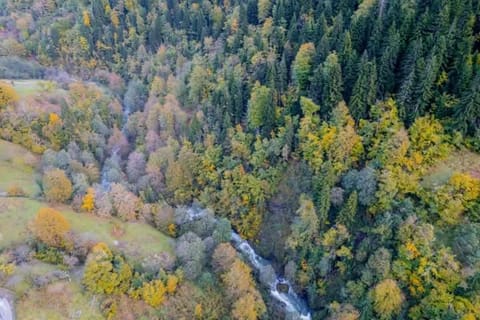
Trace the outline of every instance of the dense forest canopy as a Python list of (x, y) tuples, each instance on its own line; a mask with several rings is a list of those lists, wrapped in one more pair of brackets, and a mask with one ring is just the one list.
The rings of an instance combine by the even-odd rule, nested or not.
[[(48, 79), (42, 108), (29, 108), (18, 102), (18, 95), (8, 82), (0, 83), (0, 136), (42, 155), (39, 183), (42, 197), (49, 202), (70, 204), (77, 210), (124, 221), (143, 221), (176, 239), (177, 274), (170, 269), (159, 277), (136, 273), (123, 257), (98, 243), (86, 259), (85, 286), (91, 292), (111, 296), (126, 294), (159, 309), (158, 318), (239, 319), (277, 319), (285, 316), (267, 301), (261, 287), (257, 290), (250, 268), (228, 246), (230, 226), (266, 257), (306, 301), (313, 319), (478, 319), (480, 312), (480, 43), (480, 1), (474, 0), (99, 0), (0, 0), (0, 79)], [(194, 226), (185, 223), (171, 209), (194, 202), (213, 210), (217, 220)], [(176, 314), (189, 289), (174, 290), (182, 277), (201, 295), (191, 314)], [(39, 235), (40, 242), (60, 250), (70, 250), (68, 243)], [(104, 265), (115, 265), (114, 271), (101, 273)]]

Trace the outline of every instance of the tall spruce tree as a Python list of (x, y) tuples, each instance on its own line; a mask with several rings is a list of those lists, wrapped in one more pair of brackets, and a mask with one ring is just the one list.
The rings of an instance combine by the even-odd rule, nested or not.
[(369, 109), (375, 102), (377, 90), (377, 71), (375, 61), (369, 61), (366, 53), (365, 52), (360, 61), (360, 68), (358, 76), (352, 91), (352, 95), (349, 102), (349, 107), (352, 115), (356, 121), (366, 118), (369, 112)]

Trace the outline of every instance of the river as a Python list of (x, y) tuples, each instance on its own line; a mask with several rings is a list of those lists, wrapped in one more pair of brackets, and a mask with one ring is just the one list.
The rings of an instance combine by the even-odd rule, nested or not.
[[(268, 288), (271, 297), (281, 303), (288, 319), (297, 320), (311, 320), (311, 315), (306, 303), (306, 302), (297, 295), (292, 288), (291, 284), (276, 273), (264, 283)], [(243, 255), (253, 269), (257, 271), (258, 274), (261, 274), (268, 269), (274, 270), (270, 261), (258, 255), (253, 248), (247, 241), (242, 239), (238, 234), (232, 231), (231, 242), (235, 249)], [(190, 220), (200, 219), (204, 215), (208, 214), (208, 210), (195, 207), (190, 207), (187, 211)], [(288, 288), (288, 290), (279, 290), (279, 285)]]
[(11, 306), (9, 302), (6, 298), (0, 298), (0, 320), (14, 320), (12, 307)]
[[(231, 242), (235, 249), (245, 257), (252, 268), (259, 274), (268, 271), (274, 273), (274, 275), (261, 283), (266, 286), (272, 298), (281, 303), (284, 309), (286, 315), (289, 320), (311, 320), (311, 315), (309, 310), (305, 301), (298, 296), (294, 291), (290, 283), (280, 276), (276, 274), (270, 262), (258, 255), (250, 244), (244, 240), (237, 233), (232, 232)], [(192, 220), (199, 219), (207, 213), (207, 209), (203, 209), (196, 207), (190, 207), (187, 211), (189, 219)], [(101, 184), (105, 191), (109, 190), (111, 182), (109, 181), (107, 173), (104, 166), (101, 176)], [(124, 108), (123, 112), (124, 124), (121, 131), (125, 134), (125, 129), (130, 113), (130, 109)], [(114, 146), (112, 157), (116, 155), (117, 151)], [(289, 289), (285, 290), (279, 290), (280, 286)]]

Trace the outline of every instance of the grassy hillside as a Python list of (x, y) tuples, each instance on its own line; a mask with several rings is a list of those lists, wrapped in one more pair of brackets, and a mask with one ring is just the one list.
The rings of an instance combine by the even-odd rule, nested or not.
[(38, 187), (35, 181), (34, 175), (35, 173), (35, 167), (39, 158), (27, 150), (15, 144), (2, 140), (0, 140), (0, 193), (5, 192), (11, 187), (16, 185), (22, 187), (24, 191), (26, 191), (29, 196), (33, 196), (38, 191)]
[[(35, 167), (40, 159), (27, 150), (19, 146), (6, 141), (0, 140), (0, 192), (6, 192), (11, 186), (18, 186), (27, 192), (27, 198), (0, 197), (0, 224), (2, 228), (0, 232), (0, 250), (26, 241), (29, 235), (27, 225), (41, 207), (50, 206), (32, 198), (38, 192), (38, 187), (35, 181)], [(69, 206), (55, 207), (62, 212), (70, 223), (74, 232), (81, 234), (87, 234), (97, 240), (105, 242), (113, 248), (117, 247), (129, 257), (144, 257), (166, 251), (171, 253), (170, 238), (148, 225), (140, 223), (125, 223), (116, 219), (105, 220), (88, 214), (74, 212)], [(114, 234), (113, 229), (121, 230), (121, 235)]]
[[(105, 242), (113, 248), (117, 247), (128, 256), (134, 258), (140, 258), (167, 251), (171, 252), (170, 239), (152, 227), (145, 224), (137, 223), (125, 223), (115, 219), (104, 220), (91, 215), (75, 212), (69, 207), (63, 206), (61, 207), (56, 207), (67, 219), (71, 224), (73, 232), (80, 234), (87, 234), (94, 239)], [(0, 198), (0, 224), (2, 228), (0, 239), (0, 250), (18, 244), (25, 242), (29, 237), (29, 233), (27, 228), (28, 224), (35, 216), (38, 210), (43, 207), (48, 205), (36, 200), (24, 198)], [(123, 231), (121, 236), (116, 237), (113, 231), (115, 227)]]
[(472, 152), (468, 150), (461, 150), (452, 153), (452, 154), (429, 169), (422, 182), (422, 185), (427, 188), (435, 188), (444, 184), (449, 180), (453, 173), (458, 172), (462, 172), (467, 173), (474, 177), (480, 178), (480, 154)]

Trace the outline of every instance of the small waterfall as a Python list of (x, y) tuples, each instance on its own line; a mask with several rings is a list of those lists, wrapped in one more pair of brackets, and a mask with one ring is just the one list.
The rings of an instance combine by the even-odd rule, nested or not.
[[(305, 302), (294, 292), (290, 283), (283, 278), (275, 274), (275, 276), (266, 284), (269, 288), (270, 295), (276, 300), (282, 303), (286, 312), (290, 319), (307, 320), (311, 320), (311, 315)], [(236, 250), (245, 256), (251, 266), (259, 273), (261, 273), (267, 269), (273, 269), (270, 262), (257, 254), (253, 248), (248, 242), (244, 240), (236, 233), (232, 231), (231, 237), (231, 241)], [(188, 220), (192, 221), (199, 219), (207, 213), (207, 210), (195, 207), (191, 207), (187, 209)], [(279, 290), (279, 286), (283, 286), (289, 289), (286, 293)]]
[(0, 298), (0, 320), (14, 320), (12, 308), (10, 305), (9, 301), (5, 298)]
[[(311, 316), (305, 302), (294, 292), (290, 283), (276, 274), (274, 280), (269, 283), (270, 295), (275, 299), (283, 304), (288, 315), (294, 319), (306, 320), (310, 320)], [(232, 242), (235, 248), (245, 256), (253, 267), (260, 273), (266, 268), (271, 266), (270, 262), (258, 255), (247, 241), (243, 240), (237, 233), (232, 232)], [(289, 289), (287, 292), (282, 292), (278, 289), (281, 284)]]
[[(278, 301), (282, 303), (288, 316), (292, 319), (307, 320), (311, 320), (311, 316), (305, 302), (297, 296), (289, 282), (275, 274), (275, 277), (266, 284), (269, 286), (271, 296)], [(243, 240), (238, 234), (232, 231), (232, 242), (235, 248), (246, 257), (248, 261), (255, 270), (260, 273), (267, 268), (273, 269), (270, 262), (258, 255), (247, 241)], [(190, 222), (198, 219), (207, 214), (207, 210), (196, 206), (193, 206), (187, 209), (187, 216)], [(103, 191), (109, 191), (111, 183), (109, 180), (108, 173), (104, 167), (101, 174), (101, 183)], [(121, 130), (124, 134), (130, 113), (130, 109), (124, 106), (123, 115), (124, 124)], [(279, 284), (289, 288), (287, 292), (282, 292), (278, 290)], [(11, 318), (4, 318), (0, 308), (0, 320), (11, 320)], [(118, 150), (114, 149), (112, 152), (112, 157), (117, 156)]]

